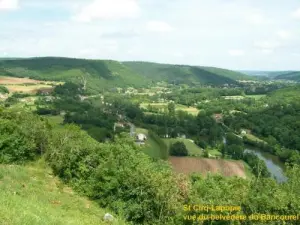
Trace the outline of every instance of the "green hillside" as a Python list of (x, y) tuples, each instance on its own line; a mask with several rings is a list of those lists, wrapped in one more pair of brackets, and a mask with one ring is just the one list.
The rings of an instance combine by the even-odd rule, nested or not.
[(173, 82), (191, 84), (208, 84), (217, 85), (228, 84), (232, 84), (236, 83), (236, 80), (249, 80), (254, 79), (242, 73), (228, 70), (210, 67), (203, 67), (180, 65), (160, 64), (156, 63), (144, 62), (125, 62), (123, 63), (133, 70), (147, 78), (151, 78), (152, 80), (159, 81)]
[(285, 72), (282, 74), (278, 75), (273, 79), (288, 80), (300, 82), (300, 71), (293, 71), (291, 72)]
[(255, 80), (255, 78), (251, 76), (249, 76), (241, 72), (240, 72), (224, 69), (212, 67), (201, 67), (201, 69), (205, 70), (212, 73), (232, 79), (237, 80)]
[[(42, 163), (35, 163), (27, 166), (7, 165), (0, 165), (0, 224), (15, 225), (97, 225), (108, 224), (103, 221), (103, 216), (108, 212), (101, 208), (95, 203), (86, 198), (80, 197), (53, 175), (51, 170)], [(120, 220), (112, 224), (126, 224)]]
[(272, 99), (274, 102), (277, 101), (281, 101), (285, 103), (291, 102), (300, 101), (300, 85), (298, 85), (296, 86), (290, 87), (277, 90), (269, 94), (268, 97)]
[(237, 80), (252, 79), (241, 73), (223, 69), (208, 67), (202, 67), (178, 65), (170, 65), (154, 63), (140, 62), (126, 62), (122, 63), (117, 61), (107, 60), (95, 60), (79, 59), (56, 57), (44, 57), (42, 58), (14, 59), (4, 60), (0, 60), (0, 76), (27, 77), (40, 80), (63, 81), (71, 81), (75, 83), (86, 83), (87, 90), (91, 93), (97, 93), (105, 88), (122, 87), (126, 87), (130, 86), (137, 87), (144, 87), (152, 83), (163, 81), (170, 83), (194, 85), (199, 84), (216, 85), (231, 84), (235, 84)]
[(28, 77), (41, 80), (66, 81), (71, 81), (77, 83), (83, 83), (83, 80), (86, 80), (87, 91), (95, 93), (105, 88), (117, 87), (115, 86), (121, 87), (129, 85), (139, 87), (146, 85), (149, 82), (139, 75), (117, 61), (103, 60), (92, 60), (78, 59), (64, 58), (46, 57), (44, 58), (33, 58), (17, 60), (8, 60), (0, 61), (0, 75), (23, 77)]

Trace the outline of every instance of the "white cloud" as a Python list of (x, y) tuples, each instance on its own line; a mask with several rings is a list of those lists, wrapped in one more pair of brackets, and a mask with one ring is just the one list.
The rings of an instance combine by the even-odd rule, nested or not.
[(96, 19), (115, 19), (134, 18), (138, 17), (140, 13), (140, 8), (136, 0), (94, 0), (93, 2), (85, 6), (79, 10), (79, 13), (74, 16), (73, 19), (77, 21), (85, 22), (89, 22)]
[(269, 41), (258, 41), (254, 43), (254, 47), (259, 50), (262, 54), (271, 54), (277, 49), (283, 46), (282, 43), (281, 43), (277, 41), (273, 41), (267, 40)]
[(277, 36), (281, 38), (282, 39), (288, 39), (292, 36), (291, 33), (291, 32), (285, 30), (281, 30), (277, 32)]
[(233, 49), (228, 51), (229, 55), (234, 56), (242, 56), (246, 53), (242, 50), (238, 49)]
[(0, 0), (0, 10), (13, 10), (18, 8), (19, 6), (19, 1), (17, 0)]
[(254, 43), (254, 47), (261, 49), (267, 49), (272, 50), (277, 48), (281, 46), (280, 42), (276, 41), (258, 41)]
[(268, 24), (272, 22), (272, 21), (262, 14), (261, 12), (257, 11), (256, 12), (252, 12), (247, 15), (246, 16), (245, 18), (248, 23), (259, 25), (264, 24)]
[(292, 13), (292, 17), (297, 18), (295, 19), (300, 19), (300, 8), (297, 9), (297, 10)]
[(169, 32), (174, 30), (175, 29), (168, 24), (168, 23), (161, 21), (149, 21), (147, 24), (147, 30), (153, 32)]
[(178, 58), (182, 58), (186, 56), (182, 53), (180, 52), (176, 52), (178, 53), (174, 53), (174, 56)]
[(264, 54), (268, 54), (266, 55), (271, 54), (275, 51), (272, 49), (260, 49), (260, 52)]

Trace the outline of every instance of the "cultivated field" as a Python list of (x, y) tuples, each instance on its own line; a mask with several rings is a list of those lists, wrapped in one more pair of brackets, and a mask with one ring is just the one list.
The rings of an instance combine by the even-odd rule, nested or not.
[(34, 94), (35, 93), (39, 90), (48, 89), (46, 90), (51, 89), (56, 85), (62, 84), (62, 82), (42, 81), (26, 78), (20, 78), (12, 77), (0, 76), (0, 85), (2, 85), (6, 87), (10, 92), (10, 93), (19, 92)]
[[(141, 106), (140, 107), (144, 109), (148, 109), (149, 104), (150, 106), (159, 110), (163, 112), (165, 112), (167, 111), (168, 103), (143, 103), (139, 105)], [(183, 111), (184, 111), (192, 115), (198, 115), (199, 111), (197, 108), (193, 107), (188, 107), (183, 105), (177, 104), (176, 105), (176, 111), (180, 110)]]
[(237, 161), (233, 161), (217, 159), (191, 158), (193, 157), (170, 157), (169, 160), (173, 167), (175, 171), (179, 173), (190, 174), (194, 172), (197, 172), (202, 174), (205, 175), (209, 172), (212, 173), (219, 173), (225, 176), (236, 176), (246, 178), (245, 168), (243, 162)]

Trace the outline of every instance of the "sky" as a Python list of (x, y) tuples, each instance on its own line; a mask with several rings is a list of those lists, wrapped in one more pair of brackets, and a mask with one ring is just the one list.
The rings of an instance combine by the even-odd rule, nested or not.
[(154, 62), (218, 67), (237, 70), (300, 70), (300, 0), (160, 0), (0, 0), (0, 57), (30, 57), (57, 56), (77, 58), (102, 59), (110, 59), (122, 61), (149, 61)]

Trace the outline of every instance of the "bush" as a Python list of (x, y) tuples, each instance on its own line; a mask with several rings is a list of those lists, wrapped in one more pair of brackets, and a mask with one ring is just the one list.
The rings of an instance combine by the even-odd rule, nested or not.
[(126, 219), (137, 224), (172, 224), (172, 217), (180, 211), (181, 203), (184, 197), (179, 188), (177, 177), (173, 175), (170, 166), (162, 162), (153, 162), (148, 156), (141, 152), (139, 147), (125, 137), (118, 139), (113, 143), (100, 144), (74, 125), (68, 125), (63, 128), (59, 128), (53, 131), (52, 140), (52, 144), (46, 158), (54, 170), (54, 172), (66, 181), (73, 185), (75, 189), (99, 203), (103, 207), (107, 207), (111, 209), (119, 215), (126, 215)]
[(48, 128), (47, 123), (43, 121), (37, 116), (24, 112), (19, 113), (11, 110), (6, 110), (4, 111), (0, 111), (0, 163), (21, 163), (32, 160), (39, 156), (46, 151), (48, 140)]
[(25, 98), (31, 96), (31, 95), (27, 93), (15, 92), (17, 93), (13, 93), (12, 97), (17, 98)]
[(170, 155), (175, 156), (186, 156), (188, 155), (188, 151), (184, 143), (182, 142), (177, 142), (173, 144), (170, 148)]
[(0, 84), (0, 94), (8, 94), (9, 92), (9, 91), (5, 86), (1, 86)]

